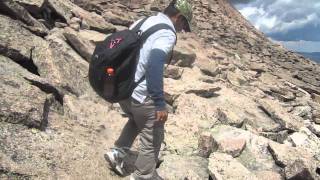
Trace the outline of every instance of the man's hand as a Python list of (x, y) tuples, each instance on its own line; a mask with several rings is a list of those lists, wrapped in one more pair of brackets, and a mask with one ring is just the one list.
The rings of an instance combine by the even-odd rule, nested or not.
[(157, 111), (156, 113), (158, 122), (159, 121), (165, 123), (167, 120), (168, 116), (168, 112), (165, 110), (163, 111)]

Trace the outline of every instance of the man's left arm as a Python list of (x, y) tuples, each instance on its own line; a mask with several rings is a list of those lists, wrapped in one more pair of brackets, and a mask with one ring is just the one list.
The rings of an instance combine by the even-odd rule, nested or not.
[(156, 39), (153, 44), (150, 53), (147, 70), (146, 71), (146, 77), (148, 93), (154, 101), (155, 102), (156, 110), (160, 112), (162, 111), (166, 111), (165, 105), (166, 105), (164, 98), (163, 85), (163, 71), (165, 62), (169, 56), (175, 44), (176, 38), (173, 32), (166, 36), (161, 36)]

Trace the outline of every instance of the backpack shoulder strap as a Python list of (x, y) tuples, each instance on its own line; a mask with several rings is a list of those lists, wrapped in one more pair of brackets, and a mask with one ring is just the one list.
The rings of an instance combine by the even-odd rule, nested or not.
[[(168, 29), (172, 31), (175, 35), (176, 39), (175, 43), (177, 43), (177, 36), (175, 31), (172, 27), (167, 24), (161, 23), (163, 24), (158, 24), (153, 26), (146, 31), (142, 33), (141, 37), (140, 38), (141, 42), (144, 43), (148, 37), (159, 30), (164, 29)], [(141, 82), (145, 80), (145, 75), (144, 75), (136, 82), (134, 87), (136, 88)], [(171, 52), (171, 55), (170, 60), (168, 64), (169, 65), (172, 59), (173, 52)]]
[(150, 17), (147, 17), (143, 19), (139, 22), (137, 24), (132, 30), (137, 31), (139, 31), (144, 22)]
[(177, 43), (177, 36), (175, 31), (172, 27), (167, 24), (161, 23), (162, 24), (158, 24), (151, 27), (149, 29), (142, 33), (141, 38), (140, 38), (142, 43), (146, 41), (148, 37), (152, 35), (154, 33), (160, 30), (165, 29), (171, 30), (175, 35), (176, 36), (176, 40), (175, 43)]

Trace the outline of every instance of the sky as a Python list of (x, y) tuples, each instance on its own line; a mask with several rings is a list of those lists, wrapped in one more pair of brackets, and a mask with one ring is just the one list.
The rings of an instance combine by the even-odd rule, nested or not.
[(244, 16), (258, 29), (266, 34), (269, 38), (282, 44), (290, 50), (302, 52), (320, 52), (320, 0), (230, 0), (239, 11)]

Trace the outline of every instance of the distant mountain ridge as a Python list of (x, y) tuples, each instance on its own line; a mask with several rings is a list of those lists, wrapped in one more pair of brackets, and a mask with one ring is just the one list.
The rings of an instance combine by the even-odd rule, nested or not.
[(306, 52), (296, 52), (302, 55), (307, 58), (309, 58), (319, 63), (320, 63), (320, 52), (310, 52), (312, 53)]

